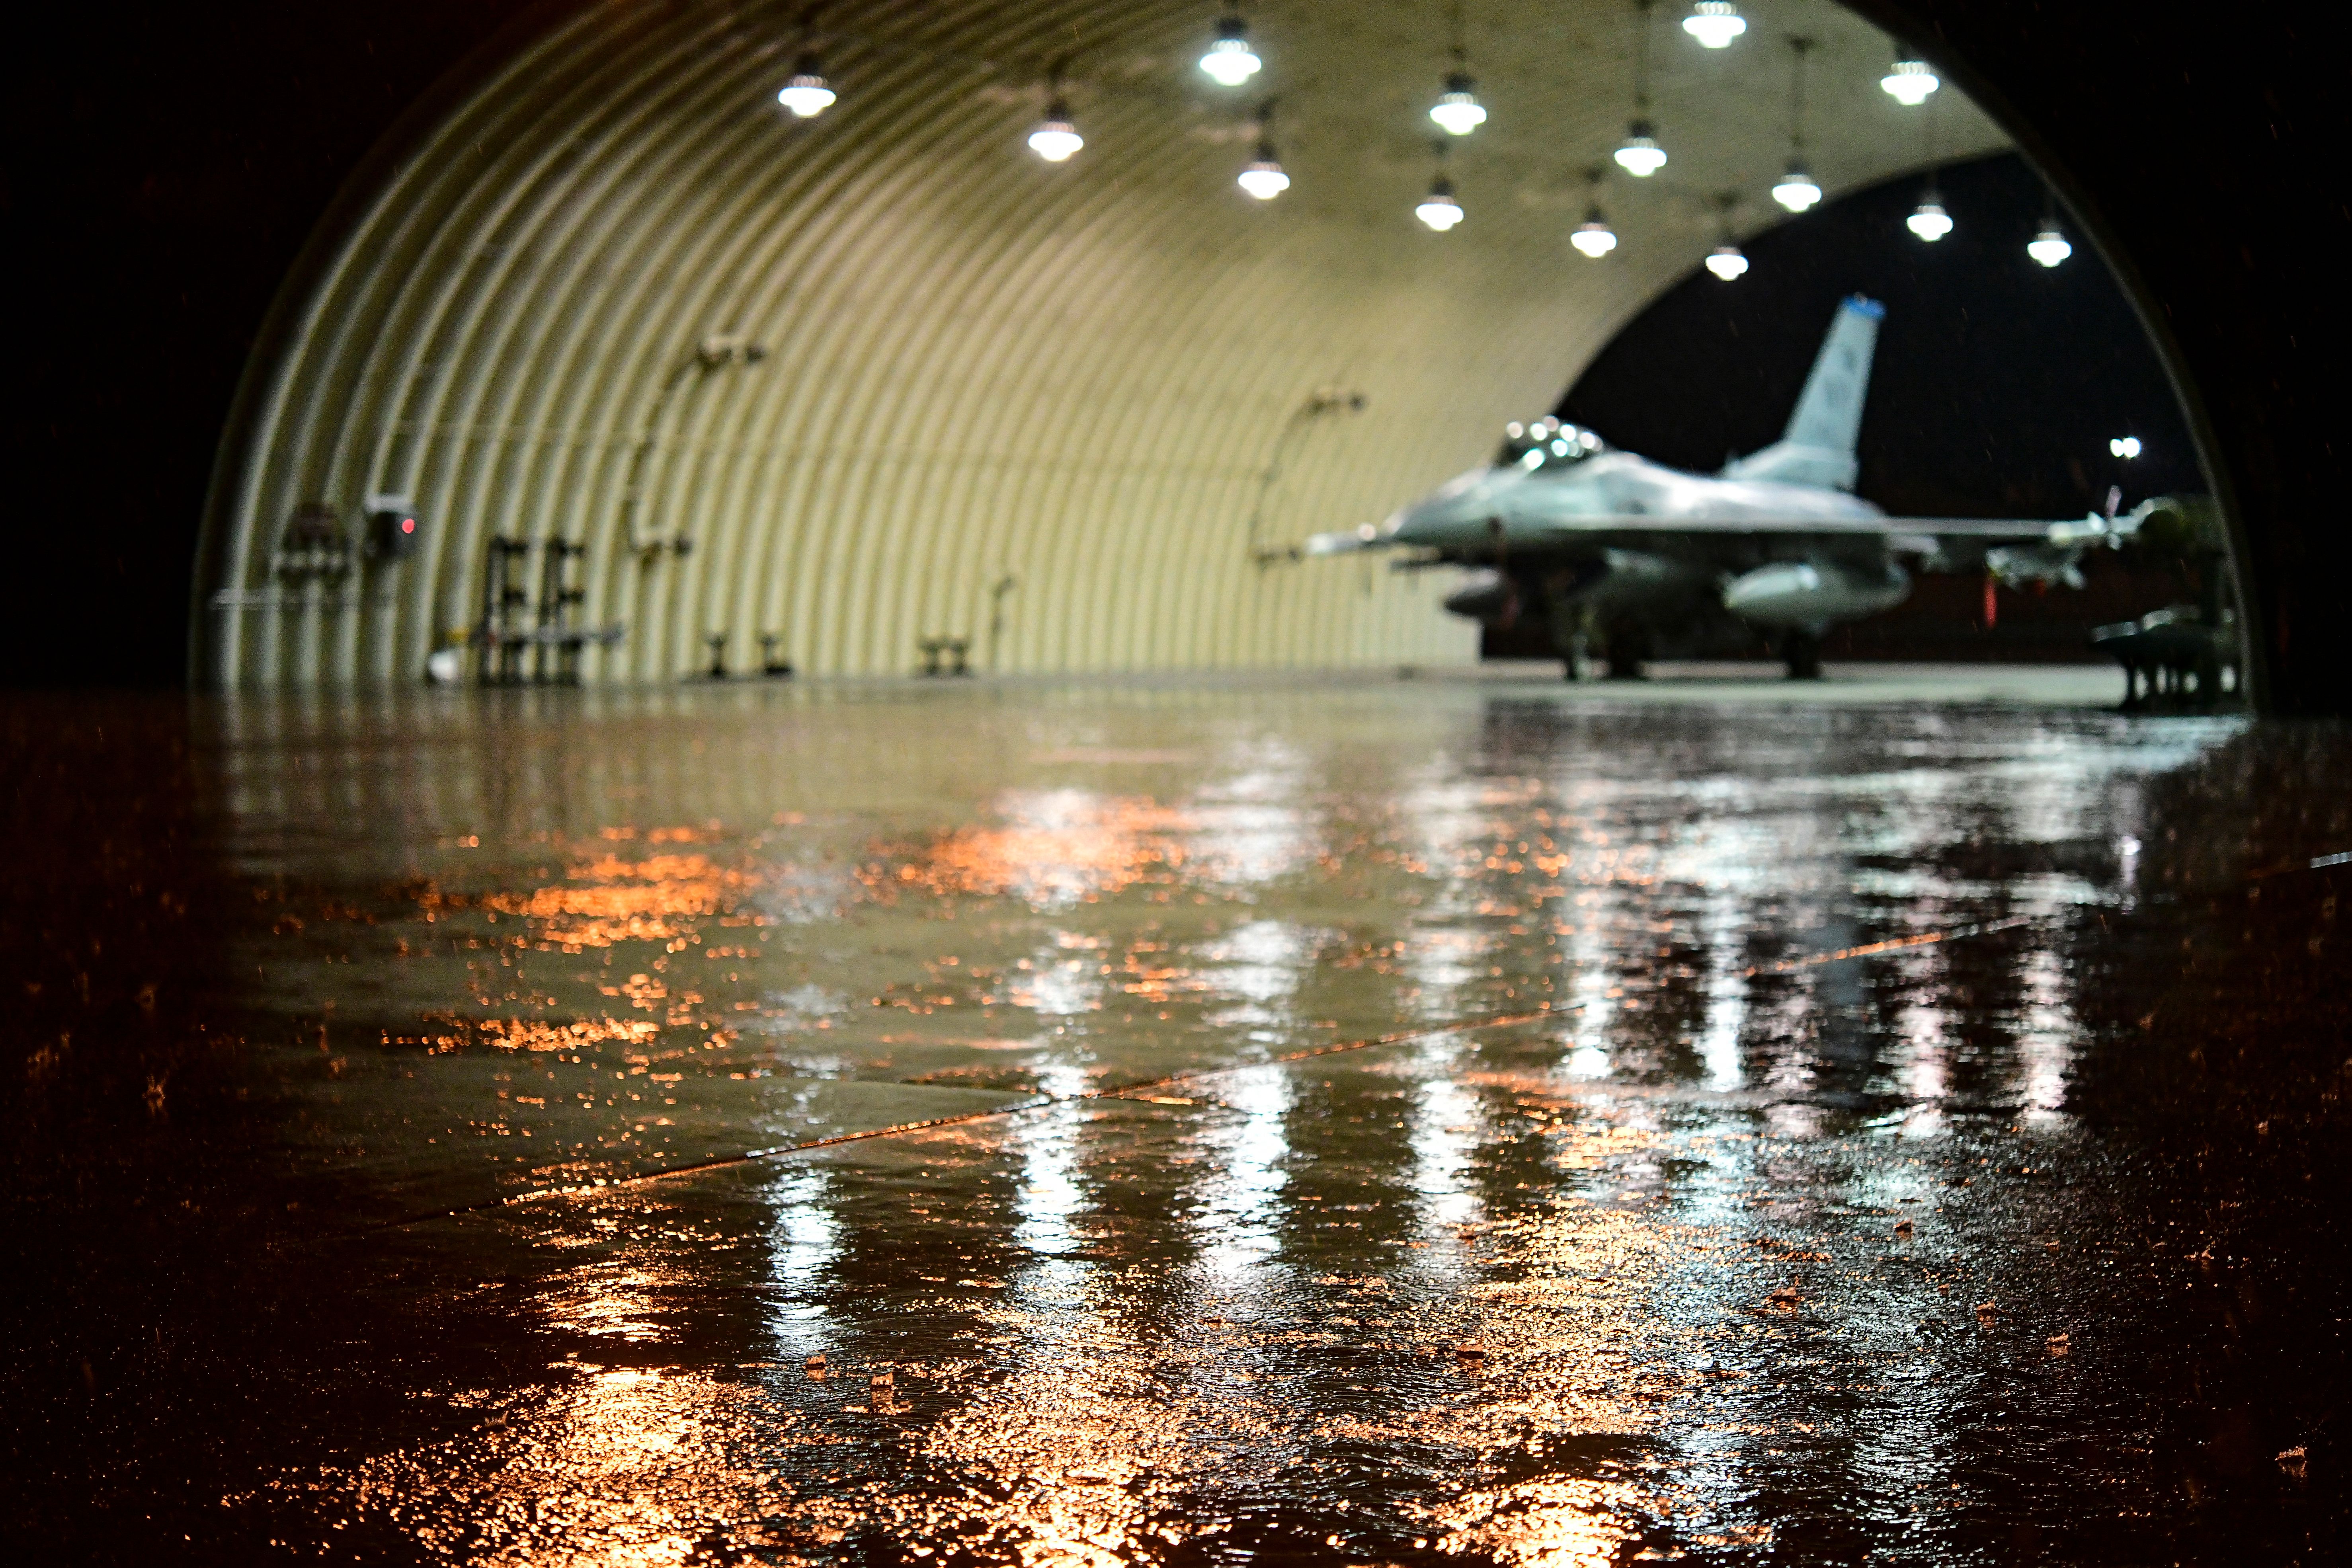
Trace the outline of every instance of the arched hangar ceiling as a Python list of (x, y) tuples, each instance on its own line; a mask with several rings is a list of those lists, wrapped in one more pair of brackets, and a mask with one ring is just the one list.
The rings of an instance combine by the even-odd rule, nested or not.
[[(1503, 420), (1545, 410), (1615, 329), (1717, 243), (1716, 193), (1738, 191), (1741, 229), (1779, 215), (1765, 193), (1789, 152), (1790, 35), (1811, 37), (1805, 139), (1814, 173), (1832, 194), (1922, 162), (1927, 126), (1881, 93), (1885, 35), (1820, 0), (1759, 0), (1740, 46), (1707, 52), (1653, 17), (1651, 110), (1673, 159), (1663, 174), (1601, 188), (1622, 246), (1596, 264), (1565, 244), (1630, 113), (1634, 13), (1621, 1), (1468, 5), (1467, 51), (1492, 119), (1448, 158), (1468, 219), (1441, 236), (1412, 217), (1434, 164), (1427, 109), (1447, 64), (1445, 8), (1395, 1), (1252, 7), (1263, 76), (1229, 93), (1193, 68), (1214, 13), (1197, 2), (835, 5), (817, 34), (841, 101), (804, 124), (774, 102), (802, 42), (798, 8), (683, 0), (572, 12), (485, 73), (427, 130), (388, 159), (325, 241), (228, 453), (196, 584), (197, 670), (218, 685), (403, 682), (479, 619), (492, 539), (528, 540), (527, 592), (550, 539), (576, 544), (583, 623), (625, 627), (617, 645), (590, 651), (589, 677), (654, 678), (694, 670), (721, 632), (732, 668), (758, 660), (761, 636), (811, 673), (904, 672), (924, 636), (969, 636), (978, 657), (1008, 671), (1432, 662), (1468, 657), (1470, 629), (1437, 612), (1434, 582), (1352, 560), (1255, 562), (1251, 550), (1374, 517), (1486, 455)], [(350, 522), (371, 494), (408, 494), (424, 526), (416, 554), (292, 582), (281, 553), (288, 519), (315, 502)], [(1056, 63), (1087, 146), (1066, 165), (1046, 166), (1023, 144)], [(1261, 204), (1234, 186), (1266, 98), (1292, 190)], [(1934, 152), (1955, 156), (2003, 144), (1992, 123), (1948, 89), (1933, 105)], [(756, 365), (698, 353), (731, 337), (769, 350)]]

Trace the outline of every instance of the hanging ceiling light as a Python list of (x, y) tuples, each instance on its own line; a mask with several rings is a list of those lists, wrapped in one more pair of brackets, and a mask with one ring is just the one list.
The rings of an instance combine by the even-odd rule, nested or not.
[(1904, 106), (1916, 108), (1940, 87), (1940, 79), (1924, 59), (1910, 58), (1894, 61), (1888, 75), (1881, 78), (1881, 89)]
[(1774, 199), (1791, 213), (1801, 214), (1819, 202), (1822, 193), (1801, 158), (1791, 158), (1783, 177), (1770, 190)]
[(1237, 14), (1230, 13), (1218, 23), (1214, 41), (1198, 63), (1201, 70), (1224, 88), (1238, 87), (1259, 71), (1263, 63), (1248, 43), (1246, 22)]
[(1249, 195), (1261, 201), (1269, 201), (1287, 189), (1292, 183), (1276, 155), (1276, 150), (1270, 141), (1260, 141), (1255, 158), (1239, 173), (1238, 183)]
[(1617, 246), (1618, 239), (1606, 219), (1601, 207), (1597, 203), (1588, 209), (1587, 218), (1570, 235), (1570, 245), (1589, 259), (1599, 259), (1606, 256)]
[(1039, 157), (1053, 164), (1066, 162), (1084, 147), (1084, 140), (1076, 128), (1066, 102), (1057, 95), (1048, 104), (1044, 120), (1030, 132), (1026, 142)]
[(1415, 209), (1416, 217), (1433, 231), (1444, 234), (1463, 220), (1464, 211), (1455, 199), (1451, 182), (1441, 173), (1433, 183), (1428, 194)]
[(1724, 48), (1747, 30), (1747, 24), (1730, 0), (1698, 0), (1693, 14), (1683, 21), (1683, 28), (1704, 47), (1712, 49)]
[(1429, 111), (1432, 120), (1451, 136), (1465, 136), (1485, 122), (1488, 113), (1476, 97), (1474, 79), (1466, 70), (1466, 55), (1461, 0), (1454, 0), (1450, 11), (1452, 41), (1450, 50), (1454, 68), (1446, 75), (1441, 97)]
[(820, 56), (814, 45), (814, 10), (803, 16), (801, 28), (801, 50), (793, 75), (776, 95), (780, 104), (796, 118), (804, 120), (815, 117), (836, 101), (837, 96), (824, 75)]
[(1606, 256), (1617, 246), (1618, 237), (1608, 223), (1599, 200), (1599, 193), (1605, 177), (1605, 168), (1595, 166), (1586, 170), (1585, 177), (1591, 197), (1585, 220), (1570, 235), (1570, 244), (1588, 259), (1597, 260)]
[(1952, 232), (1955, 224), (1940, 203), (1940, 194), (1932, 176), (1920, 204), (1906, 220), (1906, 226), (1923, 242), (1935, 243)]
[(1465, 71), (1456, 70), (1448, 74), (1441, 98), (1429, 112), (1431, 119), (1452, 136), (1466, 135), (1487, 120), (1487, 112), (1475, 96), (1474, 80)]
[(1634, 116), (1630, 123), (1627, 139), (1614, 153), (1615, 162), (1636, 178), (1648, 178), (1664, 166), (1669, 158), (1655, 138), (1655, 128), (1647, 117), (1647, 58), (1648, 17), (1651, 0), (1634, 0), (1636, 16), (1634, 58)]
[(814, 50), (802, 53), (795, 68), (795, 73), (777, 94), (778, 101), (795, 117), (805, 120), (815, 117), (836, 101), (837, 96), (823, 74), (820, 57)]
[(1788, 40), (1792, 52), (1792, 68), (1790, 110), (1790, 155), (1784, 175), (1772, 188), (1773, 198), (1792, 214), (1803, 214), (1821, 200), (1822, 190), (1811, 176), (1803, 154), (1805, 60), (1815, 42), (1809, 37), (1792, 37)]
[(2070, 257), (2074, 248), (2060, 227), (2056, 216), (2054, 193), (2046, 191), (2045, 209), (2040, 232), (2025, 246), (2030, 258), (2045, 268), (2055, 268)]
[(1427, 195), (1415, 209), (1415, 216), (1434, 232), (1445, 233), (1462, 221), (1465, 214), (1455, 196), (1454, 187), (1444, 172), (1449, 147), (1443, 140), (1432, 143), (1437, 164), (1437, 171)]
[(1637, 119), (1631, 123), (1627, 139), (1614, 153), (1615, 162), (1634, 177), (1645, 178), (1654, 174), (1668, 162), (1668, 156), (1654, 137), (1654, 127), (1648, 120)]
[(1727, 193), (1716, 199), (1721, 216), (1720, 243), (1705, 260), (1706, 267), (1718, 279), (1727, 283), (1741, 277), (1748, 268), (1749, 263), (1734, 238), (1731, 228), (1731, 214), (1738, 199), (1736, 193)]
[(1270, 201), (1288, 188), (1291, 181), (1280, 163), (1269, 130), (1273, 105), (1271, 101), (1262, 106), (1258, 118), (1259, 139), (1254, 159), (1237, 176), (1238, 183), (1246, 193), (1260, 201)]

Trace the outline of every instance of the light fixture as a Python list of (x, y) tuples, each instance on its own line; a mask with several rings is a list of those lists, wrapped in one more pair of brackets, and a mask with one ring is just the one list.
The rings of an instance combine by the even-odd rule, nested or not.
[(1720, 243), (1706, 259), (1705, 264), (1711, 274), (1723, 282), (1730, 282), (1744, 275), (1750, 264), (1736, 242), (1731, 230), (1731, 214), (1738, 199), (1733, 192), (1717, 197), (1717, 205), (1721, 215)]
[(2045, 268), (2054, 268), (2070, 257), (2073, 252), (2073, 246), (2054, 225), (2043, 227), (2025, 247), (2032, 259)]
[(1917, 108), (1938, 89), (1941, 81), (1926, 61), (1915, 58), (1895, 60), (1888, 75), (1881, 78), (1881, 89), (1906, 107)]
[(1440, 233), (1447, 232), (1462, 221), (1465, 214), (1455, 197), (1454, 186), (1444, 172), (1449, 144), (1441, 140), (1432, 144), (1439, 165), (1427, 195), (1415, 208), (1415, 216), (1432, 230)]
[(1822, 193), (1801, 157), (1792, 157), (1781, 179), (1772, 187), (1771, 193), (1776, 201), (1791, 213), (1802, 214), (1821, 200)]
[(1451, 136), (1465, 136), (1487, 120), (1487, 112), (1475, 95), (1474, 79), (1467, 71), (1461, 0), (1454, 0), (1451, 9), (1452, 41), (1450, 50), (1454, 68), (1447, 73), (1441, 97), (1429, 111), (1431, 120)]
[(837, 96), (824, 75), (821, 58), (814, 43), (815, 13), (813, 9), (803, 16), (801, 22), (801, 48), (793, 75), (776, 95), (780, 104), (798, 120), (813, 119), (835, 102)]
[(795, 73), (777, 94), (778, 102), (795, 117), (803, 120), (814, 118), (836, 101), (837, 96), (823, 74), (819, 57), (813, 50), (802, 54), (795, 67)]
[(1955, 224), (1940, 203), (1940, 193), (1932, 174), (1920, 204), (1906, 220), (1906, 226), (1923, 242), (1935, 243), (1952, 232)]
[(1597, 260), (1606, 256), (1617, 246), (1618, 237), (1609, 225), (1598, 199), (1599, 191), (1606, 173), (1603, 169), (1595, 166), (1586, 172), (1586, 181), (1593, 194), (1586, 218), (1570, 235), (1570, 244), (1588, 259)]
[(1637, 120), (1631, 123), (1627, 139), (1614, 153), (1615, 161), (1635, 178), (1646, 178), (1654, 174), (1668, 162), (1668, 155), (1658, 144), (1654, 136), (1654, 128), (1648, 120)]
[(1066, 162), (1084, 147), (1084, 140), (1076, 130), (1065, 102), (1057, 98), (1047, 106), (1045, 118), (1026, 138), (1030, 148), (1045, 162), (1056, 163)]
[(1635, 178), (1649, 178), (1665, 164), (1669, 158), (1655, 138), (1655, 127), (1647, 117), (1647, 42), (1651, 0), (1634, 0), (1635, 26), (1633, 72), (1633, 115), (1626, 140), (1614, 153), (1615, 162)]
[(2142, 444), (2138, 438), (2131, 436), (2110, 439), (2109, 447), (2112, 455), (2126, 460), (2136, 458), (2142, 452)]
[(1269, 123), (1274, 105), (1269, 102), (1261, 108), (1258, 119), (1259, 139), (1254, 158), (1238, 175), (1237, 182), (1246, 193), (1258, 201), (1270, 201), (1288, 188), (1292, 182), (1280, 162), (1269, 132)]
[(1216, 37), (1199, 63), (1201, 70), (1226, 89), (1240, 86), (1261, 69), (1262, 62), (1248, 42), (1246, 22), (1237, 14), (1230, 13), (1217, 24)]
[(1461, 222), (1465, 214), (1454, 195), (1451, 182), (1441, 174), (1433, 183), (1428, 194), (1415, 209), (1416, 217), (1433, 231), (1445, 233)]
[(1747, 30), (1747, 24), (1730, 0), (1699, 0), (1692, 15), (1683, 21), (1683, 28), (1704, 47), (1712, 49), (1723, 49)]
[(1486, 121), (1488, 113), (1475, 96), (1474, 79), (1465, 72), (1457, 70), (1448, 74), (1441, 98), (1429, 112), (1431, 119), (1452, 136), (1466, 135)]
[(1238, 183), (1249, 195), (1261, 201), (1271, 200), (1288, 188), (1291, 182), (1275, 154), (1275, 150), (1270, 141), (1262, 141), (1257, 150), (1257, 155), (1238, 175)]
[(1775, 200), (1792, 214), (1803, 214), (1821, 200), (1822, 191), (1811, 176), (1803, 155), (1805, 60), (1815, 43), (1811, 38), (1792, 36), (1787, 40), (1792, 51), (1792, 68), (1790, 110), (1790, 155), (1785, 173), (1770, 191)]
[(2074, 248), (2060, 227), (2056, 217), (2054, 193), (2046, 193), (2045, 209), (2040, 231), (2025, 246), (2030, 258), (2045, 268), (2055, 268), (2070, 257)]

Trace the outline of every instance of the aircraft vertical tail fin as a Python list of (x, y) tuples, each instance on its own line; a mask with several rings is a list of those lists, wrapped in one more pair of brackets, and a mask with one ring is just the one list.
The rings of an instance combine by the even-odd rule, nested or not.
[(1877, 331), (1885, 311), (1883, 304), (1856, 294), (1841, 303), (1780, 441), (1727, 465), (1726, 477), (1771, 480), (1851, 490), (1856, 473), (1855, 448), (1867, 391)]

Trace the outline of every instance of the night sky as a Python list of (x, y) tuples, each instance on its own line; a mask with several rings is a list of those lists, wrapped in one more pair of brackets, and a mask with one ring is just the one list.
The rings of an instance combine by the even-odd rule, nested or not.
[[(2041, 225), (2045, 198), (2041, 180), (2017, 154), (2003, 154), (1944, 169), (1941, 199), (1957, 227), (1938, 244), (1920, 243), (1902, 224), (1920, 198), (1922, 180), (1911, 175), (1834, 201), (1746, 242), (1750, 271), (1728, 285), (1701, 269), (1662, 297), (1601, 354), (1559, 405), (1559, 417), (1591, 426), (1612, 444), (1676, 466), (1707, 471), (1779, 438), (1838, 299), (1857, 290), (1886, 303), (1859, 448), (1859, 493), (1898, 515), (2077, 516), (2101, 504), (2109, 483), (2123, 484), (2126, 506), (2150, 493), (2206, 490), (2182, 413), (2136, 311), (2077, 226), (2060, 215), (2076, 252), (2056, 270), (2034, 265), (2022, 247)], [(2127, 468), (2108, 455), (2110, 437), (2137, 434), (2146, 449)]]

